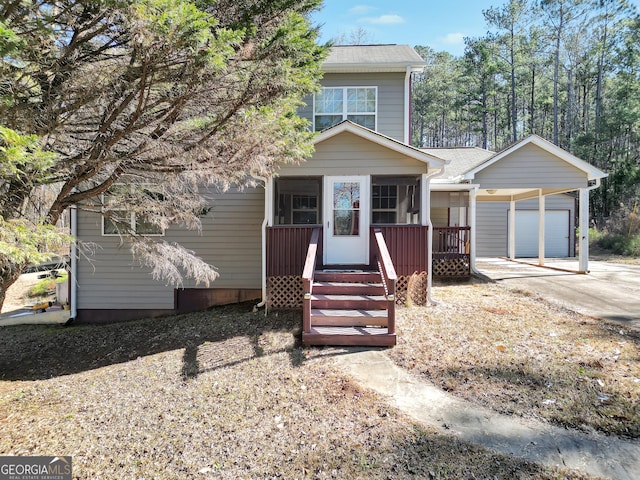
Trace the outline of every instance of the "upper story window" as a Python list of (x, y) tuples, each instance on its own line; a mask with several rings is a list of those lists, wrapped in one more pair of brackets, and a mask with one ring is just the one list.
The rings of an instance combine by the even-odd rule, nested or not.
[(314, 131), (321, 131), (345, 120), (349, 120), (372, 130), (376, 130), (377, 112), (377, 87), (326, 87), (314, 95)]

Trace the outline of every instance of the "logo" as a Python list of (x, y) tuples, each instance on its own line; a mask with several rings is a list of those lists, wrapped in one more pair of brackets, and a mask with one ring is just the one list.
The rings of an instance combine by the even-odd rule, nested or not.
[(7, 456), (0, 456), (0, 480), (72, 480), (72, 456), (67, 456), (62, 457), (44, 456), (16, 457)]

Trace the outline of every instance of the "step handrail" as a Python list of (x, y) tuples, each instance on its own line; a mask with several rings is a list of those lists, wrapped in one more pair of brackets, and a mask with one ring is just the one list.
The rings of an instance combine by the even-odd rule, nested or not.
[(311, 333), (311, 299), (318, 246), (320, 235), (320, 227), (317, 227), (312, 230), (312, 234), (310, 240), (302, 275), (303, 289), (304, 294), (303, 301), (303, 333)]
[(396, 291), (397, 275), (382, 232), (381, 230), (375, 228), (374, 232), (375, 244), (378, 255), (378, 263), (387, 299), (387, 307), (388, 323), (387, 330), (389, 334), (395, 334), (395, 295)]

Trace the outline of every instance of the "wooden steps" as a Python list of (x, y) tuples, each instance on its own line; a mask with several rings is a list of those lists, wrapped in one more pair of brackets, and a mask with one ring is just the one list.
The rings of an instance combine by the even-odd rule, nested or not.
[(315, 271), (311, 292), (306, 301), (310, 301), (310, 331), (303, 332), (303, 343), (308, 345), (392, 346), (396, 344), (396, 334), (388, 332), (388, 302), (379, 272), (351, 270)]

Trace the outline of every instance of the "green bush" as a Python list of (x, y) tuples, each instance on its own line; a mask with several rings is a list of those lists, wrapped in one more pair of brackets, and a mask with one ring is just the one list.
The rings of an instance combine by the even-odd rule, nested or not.
[(601, 232), (593, 237), (596, 245), (604, 249), (609, 250), (618, 255), (631, 256), (637, 257), (640, 256), (640, 235), (626, 235), (610, 233), (603, 233)]
[(54, 291), (55, 293), (56, 283), (60, 283), (64, 282), (68, 280), (68, 272), (63, 272), (59, 278), (48, 277), (41, 280), (28, 290), (27, 296), (31, 298), (42, 297), (49, 295)]

